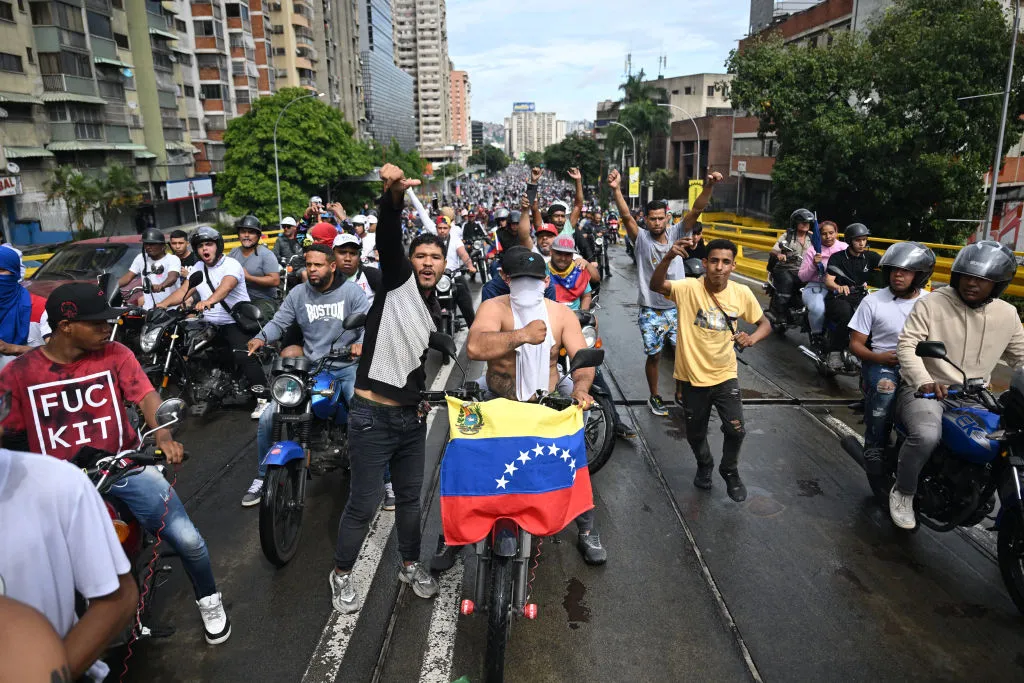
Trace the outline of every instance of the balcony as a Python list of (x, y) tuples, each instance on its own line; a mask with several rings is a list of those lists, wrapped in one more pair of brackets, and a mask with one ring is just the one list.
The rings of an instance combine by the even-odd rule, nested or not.
[(225, 49), (225, 41), (223, 37), (205, 36), (195, 36), (195, 42), (196, 50), (203, 50), (208, 51), (213, 50), (223, 52)]
[(199, 77), (200, 81), (214, 81), (223, 82), (227, 81), (228, 74), (225, 69), (214, 67), (199, 67)]
[(251, 24), (249, 20), (238, 17), (228, 17), (227, 22), (228, 30), (240, 30), (251, 31)]
[(302, 87), (312, 88), (317, 89), (317, 83), (315, 79), (310, 77), (299, 77), (299, 82)]
[(85, 34), (67, 30), (56, 26), (35, 26), (33, 29), (37, 48), (39, 52), (58, 52), (61, 47), (70, 47), (85, 50), (88, 46)]
[(313, 70), (313, 66), (310, 60), (306, 57), (298, 56), (295, 63), (296, 68), (302, 69)]
[(294, 13), (291, 19), (292, 26), (303, 27), (309, 30), (310, 26), (310, 22), (308, 18), (298, 13)]
[(94, 96), (96, 95), (96, 85), (94, 79), (64, 74), (58, 74), (54, 75), (42, 75), (44, 91), (51, 92), (62, 92)]
[(115, 42), (98, 36), (92, 35), (91, 39), (93, 58), (96, 59), (100, 58), (118, 61), (117, 46)]
[(180, 129), (171, 129), (164, 127), (163, 132), (164, 138), (166, 142), (180, 142), (184, 141), (184, 131)]
[(180, 129), (184, 127), (183, 120), (177, 116), (177, 112), (171, 113), (165, 113), (161, 112), (161, 120), (163, 128), (168, 129)]
[(109, 103), (105, 105), (103, 119), (104, 123), (119, 126), (129, 126), (129, 114), (128, 109), (124, 103)]
[(111, 5), (109, 0), (86, 0), (86, 5), (87, 9), (97, 11), (109, 15), (111, 11)]

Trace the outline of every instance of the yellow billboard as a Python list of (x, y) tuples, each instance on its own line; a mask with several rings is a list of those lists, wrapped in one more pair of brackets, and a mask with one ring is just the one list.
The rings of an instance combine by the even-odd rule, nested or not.
[(629, 198), (635, 198), (640, 196), (640, 180), (639, 167), (629, 167)]

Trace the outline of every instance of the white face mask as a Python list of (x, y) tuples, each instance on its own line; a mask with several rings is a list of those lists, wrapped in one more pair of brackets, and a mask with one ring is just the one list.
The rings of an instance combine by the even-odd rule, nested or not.
[(530, 308), (539, 305), (543, 302), (545, 288), (545, 284), (543, 280), (530, 277), (521, 277), (510, 280), (509, 284), (511, 302), (518, 307), (525, 308)]

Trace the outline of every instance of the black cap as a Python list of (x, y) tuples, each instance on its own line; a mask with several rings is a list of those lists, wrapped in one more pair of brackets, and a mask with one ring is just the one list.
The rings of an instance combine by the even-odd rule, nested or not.
[(45, 308), (50, 326), (54, 329), (59, 321), (66, 320), (74, 322), (83, 321), (110, 320), (118, 318), (127, 308), (112, 308), (107, 301), (106, 293), (95, 284), (87, 283), (70, 283), (57, 287), (48, 297)]
[(542, 256), (522, 246), (513, 246), (504, 252), (502, 259), (502, 270), (509, 278), (530, 277), (543, 280), (548, 276), (545, 262)]

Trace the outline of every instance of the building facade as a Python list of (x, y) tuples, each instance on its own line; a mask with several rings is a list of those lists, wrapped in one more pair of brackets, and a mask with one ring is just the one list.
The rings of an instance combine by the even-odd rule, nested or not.
[(469, 78), (467, 71), (453, 70), (450, 73), (450, 97), (451, 125), (450, 144), (468, 147), (471, 143), (471, 128), (470, 103), (471, 90)]
[(417, 145), (422, 156), (427, 159), (438, 160), (452, 158), (451, 150), (444, 149), (450, 145), (450, 80), (451, 64), (449, 59), (446, 23), (446, 8), (444, 0), (393, 0), (393, 12), (397, 65), (414, 78), (414, 104), (417, 127)]
[[(558, 142), (557, 135), (556, 114), (552, 112), (516, 111), (509, 116), (505, 118), (506, 142), (506, 153), (514, 159), (518, 159), (527, 152), (535, 151), (543, 152), (546, 147)], [(564, 134), (564, 125), (562, 129)]]
[(394, 53), (392, 12), (390, 0), (358, 0), (360, 4), (359, 34), (360, 38), (360, 56), (367, 135), (383, 146), (389, 145), (395, 139), (404, 151), (416, 148), (416, 137), (414, 107), (414, 79), (396, 65)]
[(474, 150), (482, 148), (484, 143), (484, 123), (480, 121), (471, 121), (471, 145)]

